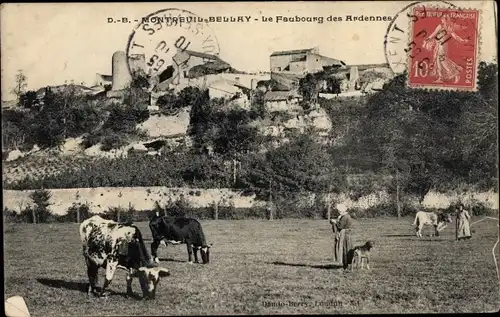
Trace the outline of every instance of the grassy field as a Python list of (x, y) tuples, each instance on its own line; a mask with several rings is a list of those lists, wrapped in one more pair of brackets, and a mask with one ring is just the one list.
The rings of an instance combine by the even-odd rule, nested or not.
[[(409, 218), (401, 219), (365, 219), (355, 221), (354, 241), (357, 246), (372, 238), (376, 244), (372, 254), (373, 270), (347, 273), (332, 265), (332, 231), (326, 220), (284, 220), (206, 221), (202, 222), (208, 241), (213, 243), (210, 265), (188, 264), (185, 246), (160, 247), (159, 254), (163, 266), (169, 268), (172, 274), (160, 282), (155, 301), (146, 301), (125, 298), (126, 285), (124, 271), (118, 271), (111, 285), (112, 294), (108, 299), (89, 298), (84, 290), (87, 282), (86, 270), (79, 241), (77, 224), (6, 224), (4, 228), (5, 254), (5, 298), (18, 294), (24, 297), (32, 316), (93, 315), (174, 315), (363, 313), (474, 312), (497, 311), (499, 307), (499, 286), (491, 251), (498, 235), (497, 222), (483, 221), (473, 225), (473, 238), (466, 242), (454, 242), (453, 226), (449, 226), (439, 238), (416, 238)], [(144, 236), (149, 239), (151, 234), (145, 223), (140, 223)], [(141, 292), (136, 279), (133, 286), (135, 294)], [(103, 269), (98, 282), (103, 283)]]

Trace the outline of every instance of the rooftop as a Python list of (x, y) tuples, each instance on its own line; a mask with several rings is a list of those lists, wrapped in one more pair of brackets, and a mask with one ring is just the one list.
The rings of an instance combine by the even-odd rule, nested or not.
[(181, 52), (183, 52), (192, 56), (194, 56), (202, 58), (216, 60), (220, 60), (220, 58), (218, 56), (210, 54), (199, 52), (189, 50), (185, 50)]
[(98, 73), (97, 72), (97, 76), (100, 76), (103, 80), (108, 81), (112, 81), (112, 75), (106, 75)]
[(289, 55), (302, 54), (304, 54), (310, 52), (314, 50), (314, 48), (311, 48), (307, 49), (300, 49), (294, 50), (276, 51), (271, 54), (271, 56)]
[(212, 61), (217, 62), (222, 62), (226, 64), (228, 64), (218, 57), (218, 56), (205, 53), (187, 50), (178, 50), (178, 52), (172, 58), (174, 62), (178, 65), (180, 65), (186, 62), (192, 56), (203, 58), (203, 59)]

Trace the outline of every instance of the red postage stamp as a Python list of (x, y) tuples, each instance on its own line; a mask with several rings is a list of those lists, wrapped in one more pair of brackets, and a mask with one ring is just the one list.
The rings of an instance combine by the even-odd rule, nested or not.
[(408, 86), (416, 88), (437, 88), (469, 91), (476, 90), (479, 38), (478, 32), (479, 28), (479, 10), (416, 7), (413, 11), (410, 28), (411, 36), (410, 43), (407, 49), (409, 54), (408, 73)]

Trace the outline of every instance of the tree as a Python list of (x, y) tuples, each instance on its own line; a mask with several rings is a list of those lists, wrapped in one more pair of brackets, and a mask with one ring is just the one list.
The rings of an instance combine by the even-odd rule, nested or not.
[(48, 207), (51, 205), (50, 200), (52, 195), (51, 195), (50, 191), (43, 189), (38, 189), (30, 194), (30, 198), (34, 201), (35, 206), (33, 209), (34, 223), (44, 223), (50, 221), (52, 214)]
[(130, 85), (130, 88), (136, 88), (143, 89), (147, 89), (149, 86), (150, 85), (147, 76), (144, 75), (139, 73), (134, 73), (132, 81)]
[(180, 104), (184, 107), (199, 105), (208, 103), (209, 99), (208, 90), (200, 90), (199, 88), (191, 86), (189, 86), (183, 89), (182, 89), (178, 96)]
[(37, 95), (36, 91), (28, 91), (24, 93), (24, 91), (19, 97), (19, 105), (25, 108), (31, 108), (36, 100), (37, 100)]
[(308, 73), (305, 77), (301, 78), (299, 82), (299, 93), (302, 95), (304, 103), (308, 104), (309, 103), (316, 103), (317, 101), (318, 96), (319, 92), (319, 85), (317, 77), (313, 74)]
[(366, 107), (366, 114), (358, 127), (351, 132), (348, 148), (359, 160), (372, 159), (379, 162), (374, 168), (383, 173), (390, 173), (397, 178), (397, 189), (404, 193), (417, 195), (422, 200), (430, 189), (443, 190), (456, 187), (459, 183), (492, 185), (498, 168), (496, 160), (498, 112), (494, 98), (496, 94), (496, 73), (494, 67), (484, 64), (479, 71), (479, 92), (441, 91), (430, 91), (408, 88), (405, 83), (405, 75), (396, 76), (385, 86), (384, 90), (369, 97)]
[(15, 85), (12, 89), (11, 92), (17, 97), (19, 102), (21, 96), (24, 92), (27, 86), (27, 78), (24, 74), (22, 70), (18, 70), (18, 72), (16, 75), (15, 81)]
[(261, 118), (265, 118), (266, 113), (265, 100), (264, 98), (265, 94), (262, 90), (258, 89), (251, 92), (252, 96), (251, 101), (251, 115), (252, 119)]
[(498, 64), (492, 63), (480, 62), (478, 70), (478, 89), (481, 94), (487, 102), (497, 104), (498, 100)]
[(460, 150), (461, 159), (468, 165), (469, 177), (475, 182), (481, 185), (481, 187), (495, 187), (498, 168), (497, 154), (498, 150), (498, 64), (488, 64), (481, 61), (478, 72), (478, 87), (479, 93), (474, 100), (468, 103), (464, 104), (464, 110), (459, 122), (457, 130), (458, 137), (456, 143)]
[(173, 115), (177, 114), (182, 107), (184, 107), (180, 99), (176, 94), (172, 92), (169, 92), (159, 97), (156, 103), (156, 104), (159, 108), (161, 113), (167, 115)]

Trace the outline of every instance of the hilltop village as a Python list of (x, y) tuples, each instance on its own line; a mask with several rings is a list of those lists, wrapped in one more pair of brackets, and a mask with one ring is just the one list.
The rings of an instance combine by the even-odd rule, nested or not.
[[(265, 134), (277, 137), (284, 135), (284, 130), (291, 128), (303, 131), (311, 124), (323, 131), (322, 135), (326, 135), (331, 128), (331, 123), (324, 111), (317, 106), (317, 100), (305, 100), (299, 82), (308, 76), (314, 77), (318, 98), (331, 99), (356, 98), (382, 89), (384, 83), (392, 78), (392, 73), (387, 64), (349, 65), (342, 61), (322, 54), (316, 46), (312, 48), (276, 51), (269, 55), (270, 70), (256, 73), (250, 73), (237, 70), (228, 62), (215, 55), (189, 50), (178, 50), (172, 59), (172, 64), (155, 76), (145, 75), (146, 63), (144, 55), (135, 55), (127, 57), (124, 51), (117, 51), (111, 56), (112, 74), (96, 73), (95, 80), (92, 86), (78, 85), (73, 83), (39, 88), (32, 102), (34, 107), (41, 107), (47, 92), (60, 93), (70, 90), (91, 100), (97, 100), (106, 104), (123, 103), (134, 77), (139, 77), (146, 81), (142, 86), (142, 93), (147, 95), (147, 108), (150, 118), (139, 127), (148, 130), (150, 138), (185, 139), (190, 119), (189, 107), (171, 112), (161, 111), (159, 99), (179, 94), (188, 87), (208, 92), (208, 99), (224, 100), (232, 107), (249, 110), (257, 98), (269, 113), (290, 113), (297, 118), (277, 124), (260, 124), (259, 129)], [(99, 151), (99, 144), (84, 150), (85, 155), (116, 155)], [(309, 104), (314, 111), (305, 115), (296, 112), (303, 109), (304, 103)], [(12, 160), (24, 155), (16, 148), (7, 159)], [(121, 155), (130, 148), (120, 150), (114, 148), (111, 153), (118, 151)], [(4, 105), (3, 108), (14, 108), (19, 105)], [(4, 153), (14, 149), (4, 148)]]
[[(387, 64), (357, 65), (348, 65), (344, 62), (337, 59), (321, 55), (319, 49), (315, 48), (301, 49), (274, 52), (269, 56), (270, 64), (269, 71), (252, 74), (235, 70), (229, 63), (214, 55), (188, 50), (178, 51), (172, 59), (173, 63), (157, 76), (149, 78), (150, 106), (151, 110), (157, 109), (156, 102), (160, 96), (171, 90), (178, 92), (187, 87), (191, 86), (209, 90), (210, 98), (229, 98), (240, 97), (243, 106), (248, 104), (249, 93), (258, 89), (264, 91), (264, 99), (267, 107), (271, 108), (294, 106), (300, 101), (301, 97), (297, 91), (300, 79), (309, 74), (321, 72), (326, 72), (321, 84), (321, 93), (327, 94), (334, 93), (336, 97), (355, 96), (381, 89), (385, 80), (390, 79), (391, 71)], [(119, 92), (129, 85), (132, 79), (124, 52), (116, 52), (112, 57), (113, 75), (96, 74), (95, 86), (90, 88), (95, 91), (100, 91), (107, 85), (111, 85), (111, 90), (105, 95), (110, 98), (119, 96)], [(144, 56), (132, 56), (132, 71), (146, 68)], [(376, 72), (386, 74), (361, 83), (360, 73)], [(328, 86), (328, 78), (335, 78), (339, 79), (338, 87)]]

